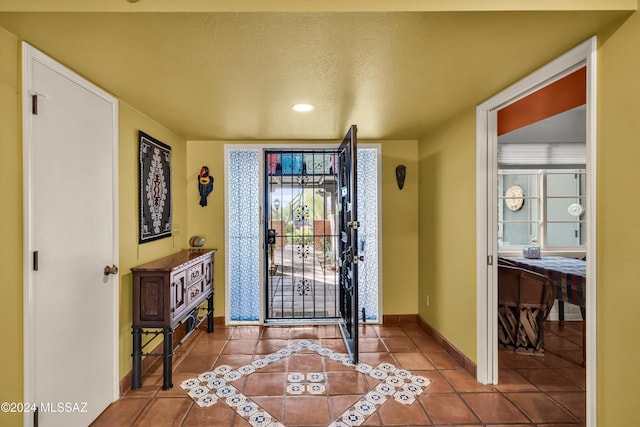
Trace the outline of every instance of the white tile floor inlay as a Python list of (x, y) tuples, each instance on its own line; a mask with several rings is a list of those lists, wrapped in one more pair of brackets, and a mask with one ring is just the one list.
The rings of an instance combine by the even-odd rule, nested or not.
[[(213, 371), (205, 372), (195, 378), (188, 379), (182, 382), (181, 386), (200, 407), (208, 407), (222, 401), (244, 418), (254, 427), (285, 427), (279, 421), (229, 383), (243, 377), (251, 374), (275, 362), (303, 350), (310, 350), (321, 356), (334, 360), (381, 381), (376, 387), (365, 395), (330, 424), (328, 427), (359, 426), (388, 400), (393, 399), (405, 405), (411, 405), (430, 383), (429, 379), (417, 375), (388, 363), (382, 363), (375, 367), (362, 363), (355, 365), (351, 363), (348, 355), (339, 353), (307, 340), (301, 340), (253, 362), (235, 369), (227, 365), (218, 366)], [(307, 373), (293, 372), (287, 375), (286, 393), (290, 395), (307, 394), (322, 394), (326, 393), (324, 373), (318, 372)]]
[(305, 393), (317, 395), (324, 394), (326, 391), (325, 385), (319, 383), (324, 382), (324, 373), (316, 372), (305, 374), (296, 372), (288, 374), (286, 392), (291, 395), (299, 395)]

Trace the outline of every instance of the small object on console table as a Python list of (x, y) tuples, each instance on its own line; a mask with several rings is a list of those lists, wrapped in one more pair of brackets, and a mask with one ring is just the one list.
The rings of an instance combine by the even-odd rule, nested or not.
[[(182, 323), (187, 323), (187, 335), (178, 345), (206, 319), (209, 333), (213, 332), (213, 270), (215, 249), (188, 249), (130, 269), (133, 275), (133, 323), (132, 327), (133, 343), (133, 368), (132, 389), (141, 388), (141, 364), (142, 356), (163, 356), (163, 391), (173, 386), (172, 379), (173, 333)], [(163, 333), (163, 354), (143, 353), (142, 335), (158, 335)], [(206, 316), (198, 316), (200, 309), (206, 309)], [(156, 332), (148, 332), (149, 328)]]

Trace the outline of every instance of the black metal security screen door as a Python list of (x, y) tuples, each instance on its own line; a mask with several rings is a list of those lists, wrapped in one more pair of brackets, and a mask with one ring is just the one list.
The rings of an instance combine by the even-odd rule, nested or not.
[(356, 169), (357, 127), (352, 125), (339, 148), (338, 155), (338, 218), (339, 241), (338, 245), (340, 322), (342, 334), (353, 363), (358, 363), (358, 259), (358, 228), (356, 200)]
[(266, 266), (265, 271), (265, 319), (266, 323), (297, 321), (338, 321), (353, 364), (358, 362), (358, 225), (356, 210), (356, 151), (357, 127), (352, 125), (338, 149), (265, 150), (265, 235)]
[(338, 243), (337, 212), (337, 149), (297, 149), (293, 150), (269, 150), (265, 152), (265, 213), (266, 227), (265, 316), (265, 322), (315, 321), (336, 322), (339, 316), (337, 247)]

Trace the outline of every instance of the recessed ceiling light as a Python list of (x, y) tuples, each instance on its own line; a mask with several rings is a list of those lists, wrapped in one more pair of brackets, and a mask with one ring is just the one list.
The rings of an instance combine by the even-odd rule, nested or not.
[(294, 104), (292, 107), (293, 110), (299, 112), (306, 112), (311, 111), (315, 108), (313, 105), (309, 104)]

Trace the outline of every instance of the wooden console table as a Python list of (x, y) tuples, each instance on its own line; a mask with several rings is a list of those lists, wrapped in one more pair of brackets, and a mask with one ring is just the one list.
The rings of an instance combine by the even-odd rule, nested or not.
[[(137, 389), (141, 387), (142, 356), (155, 356), (163, 358), (163, 390), (172, 388), (173, 333), (181, 324), (186, 324), (187, 334), (176, 347), (180, 346), (189, 335), (206, 319), (208, 333), (213, 332), (213, 304), (214, 288), (213, 273), (215, 249), (188, 249), (130, 269), (133, 275), (133, 323), (132, 327), (133, 345), (132, 359), (133, 357), (132, 389)], [(143, 353), (144, 348), (159, 334), (163, 334), (163, 353)], [(142, 345), (142, 335), (152, 335), (145, 345)], [(206, 314), (199, 316), (200, 310), (206, 310)]]

